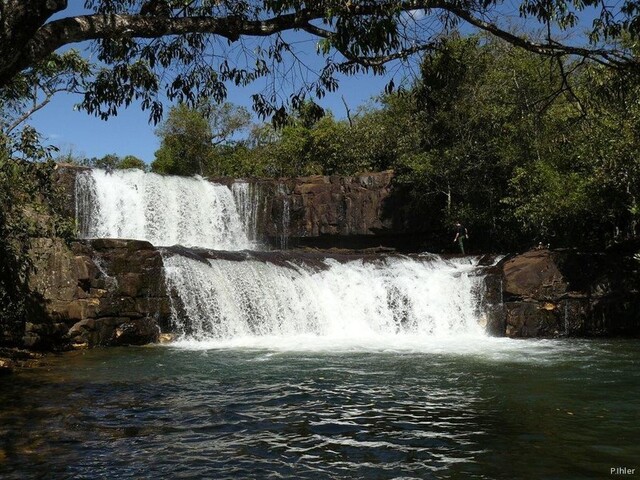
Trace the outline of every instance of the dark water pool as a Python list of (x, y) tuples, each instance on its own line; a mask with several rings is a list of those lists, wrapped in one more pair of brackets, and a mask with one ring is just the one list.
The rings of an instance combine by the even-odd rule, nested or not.
[(640, 344), (636, 341), (514, 341), (488, 338), (461, 349), (459, 343), (424, 349), (390, 347), (358, 348), (280, 349), (239, 347), (198, 349), (167, 347), (109, 349), (72, 353), (48, 359), (43, 367), (0, 379), (0, 479), (63, 478), (93, 479), (166, 478), (416, 479), (611, 478), (611, 468), (636, 468), (628, 478), (640, 477)]

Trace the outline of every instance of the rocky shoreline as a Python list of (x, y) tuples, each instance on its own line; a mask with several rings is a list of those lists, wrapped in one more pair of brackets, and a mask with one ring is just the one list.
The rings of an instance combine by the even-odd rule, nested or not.
[(492, 308), (493, 321), (500, 325), (499, 331), (505, 336), (513, 338), (562, 337), (583, 337), (640, 336), (640, 262), (631, 254), (620, 252), (582, 252), (571, 250), (555, 250), (541, 249), (506, 257), (497, 265), (487, 281), (493, 285), (493, 290), (499, 283), (500, 304)]
[(46, 354), (42, 352), (38, 352), (26, 349), (14, 347), (0, 347), (0, 376), (11, 374), (20, 369), (37, 367), (40, 363), (40, 361)]

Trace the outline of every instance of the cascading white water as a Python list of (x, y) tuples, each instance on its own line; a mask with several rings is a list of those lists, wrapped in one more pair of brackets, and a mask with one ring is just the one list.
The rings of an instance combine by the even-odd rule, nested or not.
[(147, 240), (157, 246), (179, 245), (225, 250), (241, 250), (255, 248), (249, 238), (230, 189), (223, 185), (217, 185), (198, 177), (192, 178), (159, 175), (138, 170), (130, 170), (107, 172), (103, 170), (95, 169), (76, 176), (76, 191), (78, 224), (82, 238), (122, 238)]
[(236, 181), (231, 185), (231, 189), (239, 215), (243, 222), (244, 229), (249, 240), (253, 242), (258, 242), (258, 213), (261, 202), (260, 193), (260, 188), (258, 184), (241, 181)]
[(186, 340), (205, 341), (220, 341), (263, 338), (294, 338), (301, 335), (343, 341), (415, 335), (437, 337), (456, 335), (483, 335), (478, 322), (478, 308), (480, 279), (472, 273), (477, 267), (468, 260), (446, 261), (439, 258), (419, 259), (404, 257), (387, 257), (372, 261), (354, 260), (342, 263), (330, 258), (313, 265), (290, 261), (284, 266), (253, 259), (239, 261), (216, 259), (201, 261), (166, 252), (164, 260), (168, 286), (177, 293), (185, 310), (174, 317), (177, 329)]
[[(279, 342), (295, 345), (302, 336), (312, 343), (379, 342), (386, 345), (390, 338), (404, 343), (416, 340), (471, 337), (476, 338), (484, 334), (478, 323), (481, 277), (475, 274), (477, 268), (470, 257), (447, 261), (437, 256), (423, 257), (384, 256), (377, 258), (339, 260), (311, 255), (281, 253), (221, 254), (185, 252), (179, 249), (162, 249), (167, 287), (178, 299), (173, 323), (185, 342), (247, 344), (264, 346)], [(236, 182), (229, 188), (199, 178), (165, 177), (136, 170), (108, 172), (93, 170), (76, 176), (76, 196), (79, 229), (85, 238), (107, 237), (145, 239), (158, 246), (180, 245), (218, 250), (236, 250), (257, 249), (256, 232), (260, 191), (247, 182)], [(277, 192), (283, 196), (282, 247), (286, 246), (289, 216), (288, 200), (282, 187)]]

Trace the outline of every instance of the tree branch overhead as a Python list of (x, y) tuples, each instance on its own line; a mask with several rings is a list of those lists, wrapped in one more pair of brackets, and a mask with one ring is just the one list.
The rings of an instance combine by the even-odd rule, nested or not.
[[(232, 44), (246, 38), (274, 37), (273, 45), (259, 52), (277, 64), (289, 46), (275, 35), (291, 31), (303, 31), (321, 41), (320, 53), (327, 57), (328, 67), (336, 62), (329, 57), (337, 52), (346, 63), (379, 70), (386, 63), (438, 48), (439, 38), (452, 28), (449, 22), (463, 22), (521, 48), (547, 56), (578, 56), (609, 66), (636, 72), (639, 63), (634, 51), (619, 41), (623, 37), (636, 39), (640, 25), (634, 10), (619, 9), (618, 15), (601, 16), (590, 34), (595, 43), (573, 45), (550, 38), (532, 38), (530, 33), (515, 33), (501, 22), (500, 4), (496, 1), (462, 0), (320, 0), (315, 2), (272, 0), (237, 1), (173, 0), (85, 0), (86, 14), (63, 16), (69, 8), (67, 0), (5, 0), (0, 5), (0, 88), (6, 87), (20, 74), (38, 64), (63, 47), (86, 41), (96, 42), (98, 57), (103, 68), (94, 85), (91, 112), (104, 113), (100, 106), (100, 94), (105, 104), (122, 104), (139, 97), (148, 108), (164, 84), (170, 97), (192, 100), (215, 89), (223, 96), (224, 90), (220, 83), (228, 80), (243, 83), (269, 73), (265, 58), (256, 58), (256, 65), (232, 65), (225, 69), (208, 61), (213, 38)], [(581, 7), (569, 2), (559, 4), (551, 11), (543, 0), (526, 0), (521, 3), (521, 15), (547, 27), (553, 24), (560, 30), (571, 27), (572, 17)], [(587, 0), (585, 4), (592, 8), (611, 9), (597, 0)], [(320, 78), (319, 84), (307, 87), (308, 91), (325, 88)], [(160, 67), (170, 70), (171, 80), (167, 81)], [(262, 99), (268, 111), (272, 99)], [(436, 16), (443, 13), (449, 16), (444, 22)], [(115, 95), (116, 90), (124, 85), (123, 93)], [(612, 40), (603, 46), (601, 39)]]

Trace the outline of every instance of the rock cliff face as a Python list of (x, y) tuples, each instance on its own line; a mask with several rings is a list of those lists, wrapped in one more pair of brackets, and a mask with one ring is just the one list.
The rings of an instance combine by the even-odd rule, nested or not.
[[(406, 251), (415, 251), (422, 237), (405, 217), (405, 211), (397, 207), (400, 202), (397, 190), (393, 185), (393, 172), (387, 171), (353, 176), (314, 176), (283, 179), (259, 179), (237, 180), (229, 178), (211, 178), (210, 181), (231, 187), (236, 182), (249, 183), (253, 202), (257, 203), (255, 221), (258, 239), (274, 248), (301, 247), (305, 246), (323, 248), (337, 247), (344, 248), (394, 247)], [(65, 189), (67, 202), (66, 209), (71, 217), (75, 218), (75, 175), (85, 172), (88, 168), (62, 164), (59, 168), (59, 183)]]
[(393, 201), (392, 171), (348, 177), (332, 176), (315, 176), (266, 182), (262, 181), (258, 184), (264, 206), (258, 227), (259, 231), (270, 244), (278, 246), (301, 246), (362, 248), (384, 244), (398, 243), (398, 237), (408, 232), (398, 226), (390, 207)]
[(62, 163), (57, 165), (56, 169), (58, 186), (62, 189), (63, 212), (71, 218), (75, 220), (76, 216), (76, 176), (79, 174), (90, 170), (90, 168), (69, 164)]
[[(492, 312), (493, 325), (503, 325), (505, 335), (511, 337), (549, 337), (566, 335), (579, 337), (620, 335), (631, 336), (640, 334), (640, 263), (632, 256), (620, 253), (582, 253), (570, 251), (536, 250), (506, 259), (499, 266), (499, 279), (502, 285), (502, 303), (495, 306)], [(496, 286), (495, 274), (490, 281)]]
[(143, 344), (157, 341), (161, 326), (167, 327), (170, 316), (170, 302), (164, 285), (161, 254), (148, 242), (124, 240), (99, 240), (75, 242), (69, 246), (59, 239), (41, 238), (33, 240), (30, 254), (34, 267), (29, 279), (29, 285), (42, 314), (32, 316), (24, 325), (21, 339), (17, 343), (29, 348), (44, 349), (64, 348), (72, 345), (81, 346)]

